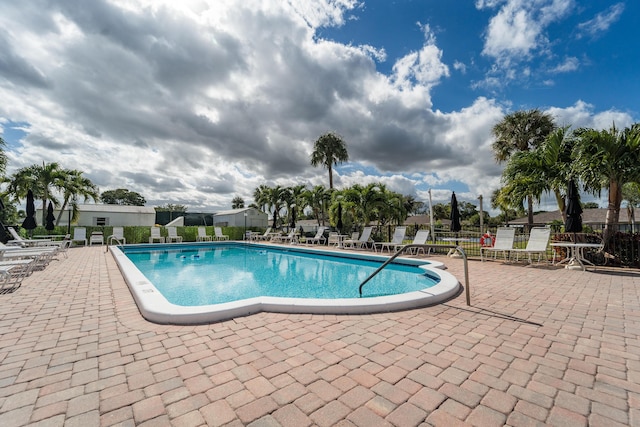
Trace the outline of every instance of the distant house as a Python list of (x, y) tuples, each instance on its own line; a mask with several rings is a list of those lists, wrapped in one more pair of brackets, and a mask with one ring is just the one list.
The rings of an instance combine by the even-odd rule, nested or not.
[(254, 228), (266, 228), (268, 225), (268, 214), (254, 208), (242, 208), (240, 209), (236, 209), (218, 212), (213, 215), (213, 221), (215, 226), (241, 227)]
[[(582, 224), (588, 226), (595, 230), (603, 230), (606, 222), (606, 217), (607, 209), (601, 208), (594, 209), (584, 209), (582, 216)], [(560, 210), (557, 210), (549, 212), (541, 212), (534, 215), (533, 222), (533, 226), (544, 226), (553, 223), (554, 221), (558, 221), (562, 222), (562, 216)], [(627, 231), (630, 227), (626, 226), (629, 224), (629, 219), (627, 209), (624, 208), (620, 210), (619, 221), (620, 231)], [(509, 226), (526, 226), (528, 223), (528, 217), (523, 217), (509, 221)]]
[[(430, 228), (430, 215), (414, 215), (412, 216), (408, 216), (404, 221), (403, 225), (408, 226), (412, 226), (420, 228)], [(448, 228), (451, 222), (449, 219), (441, 219), (437, 220), (434, 220), (434, 227), (439, 223), (443, 227)]]
[[(138, 206), (130, 206), (107, 204), (78, 204), (79, 216), (77, 222), (71, 225), (84, 226), (154, 226), (156, 213), (154, 207)], [(61, 215), (59, 225), (64, 226), (68, 225), (71, 214), (71, 210), (67, 209), (61, 214), (57, 208), (54, 212), (55, 217)], [(36, 217), (37, 221), (41, 221), (42, 215), (41, 207)]]

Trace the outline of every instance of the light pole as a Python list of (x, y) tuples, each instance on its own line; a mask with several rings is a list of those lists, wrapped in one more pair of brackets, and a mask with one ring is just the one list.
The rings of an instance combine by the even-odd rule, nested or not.
[(247, 229), (247, 216), (248, 216), (247, 212), (244, 212), (244, 235), (243, 240), (246, 240), (247, 232), (246, 227)]
[(478, 196), (479, 202), (479, 214), (480, 230), (480, 234), (481, 236), (484, 232), (483, 227), (483, 196), (481, 195)]

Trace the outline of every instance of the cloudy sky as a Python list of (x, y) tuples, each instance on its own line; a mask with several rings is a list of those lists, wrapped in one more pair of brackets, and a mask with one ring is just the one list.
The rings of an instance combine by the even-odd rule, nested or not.
[(437, 0), (358, 1), (354, 0), (36, 0), (24, 1), (0, 0), (0, 135), (7, 142), (8, 174), (23, 166), (55, 161), (65, 168), (82, 170), (103, 191), (122, 187), (142, 194), (151, 206), (172, 203), (185, 204), (191, 212), (229, 209), (233, 196), (242, 196), (248, 204), (257, 185), (328, 185), (327, 171), (309, 166), (313, 142), (326, 131), (338, 132), (346, 142), (351, 161), (337, 168), (334, 178), (337, 189), (357, 183), (383, 182), (391, 189), (426, 201), (431, 188), (434, 202), (448, 202), (453, 189), (461, 199), (476, 203), (481, 193), (487, 201), (498, 185), (502, 167), (493, 161), (491, 128), (505, 113), (537, 107), (554, 115), (558, 124), (602, 128), (615, 124), (621, 128), (639, 120), (638, 42), (636, 25), (640, 16), (640, 1), (517, 0), (484, 0), (450, 2)]

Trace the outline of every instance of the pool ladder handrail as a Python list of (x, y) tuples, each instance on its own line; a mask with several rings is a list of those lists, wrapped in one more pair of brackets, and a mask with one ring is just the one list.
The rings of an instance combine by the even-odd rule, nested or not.
[(409, 244), (399, 249), (395, 254), (388, 259), (375, 271), (362, 282), (359, 287), (359, 294), (362, 298), (362, 290), (363, 286), (389, 264), (395, 260), (399, 256), (408, 249), (416, 248), (429, 249), (435, 248), (448, 249), (453, 249), (461, 254), (464, 262), (465, 287), (466, 301), (467, 306), (471, 306), (470, 295), (468, 267), (468, 262), (466, 254), (464, 250), (461, 246), (453, 245), (427, 244)]
[(109, 250), (109, 246), (112, 245), (114, 240), (117, 242), (117, 246), (122, 246), (123, 244), (123, 242), (121, 240), (114, 236), (109, 236), (107, 242), (105, 250), (105, 252), (106, 254)]

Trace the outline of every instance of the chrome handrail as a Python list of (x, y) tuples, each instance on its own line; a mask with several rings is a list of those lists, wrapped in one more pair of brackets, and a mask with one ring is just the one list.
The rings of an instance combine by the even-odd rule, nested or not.
[(424, 249), (429, 248), (454, 249), (460, 253), (464, 262), (465, 286), (466, 302), (467, 306), (471, 306), (470, 295), (468, 267), (468, 262), (466, 254), (464, 250), (461, 246), (451, 245), (429, 244), (409, 244), (404, 246), (388, 259), (375, 271), (360, 284), (359, 289), (359, 294), (362, 298), (362, 290), (363, 286), (389, 264), (395, 260), (399, 256), (408, 249), (416, 248), (420, 248)]

